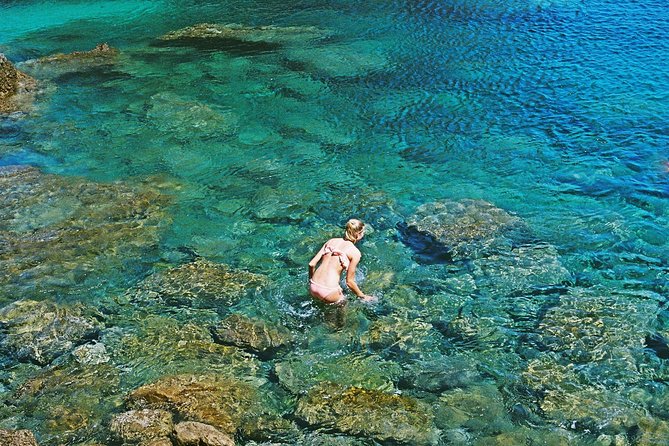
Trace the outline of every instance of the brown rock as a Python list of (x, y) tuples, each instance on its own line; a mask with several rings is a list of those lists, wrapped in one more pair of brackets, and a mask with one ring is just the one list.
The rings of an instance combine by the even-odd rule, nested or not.
[(32, 432), (28, 430), (6, 430), (0, 429), (0, 443), (4, 446), (39, 446)]
[(147, 408), (161, 408), (175, 412), (181, 417), (192, 420), (196, 420), (210, 424), (226, 433), (231, 434), (235, 432), (243, 417), (249, 413), (258, 402), (257, 389), (248, 384), (235, 379), (212, 374), (210, 375), (180, 375), (164, 377), (154, 383), (140, 387), (129, 395), (130, 403), (134, 406)]
[(138, 446), (173, 446), (172, 442), (169, 438), (165, 437), (161, 437), (161, 438), (152, 439), (141, 442)]
[(235, 444), (232, 438), (218, 430), (213, 426), (201, 423), (188, 421), (177, 424), (174, 429), (174, 435), (177, 446), (234, 446)]
[(34, 91), (36, 88), (36, 83), (34, 79), (22, 72), (16, 69), (12, 63), (0, 52), (0, 112), (9, 113), (24, 108), (15, 96)]

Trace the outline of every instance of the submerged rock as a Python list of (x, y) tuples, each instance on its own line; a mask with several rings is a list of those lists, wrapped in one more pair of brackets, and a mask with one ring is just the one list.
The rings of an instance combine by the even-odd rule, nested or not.
[(177, 446), (235, 446), (233, 438), (228, 435), (223, 433), (211, 425), (195, 422), (188, 421), (177, 424), (174, 428), (174, 438)]
[(201, 23), (168, 33), (158, 38), (163, 41), (180, 41), (213, 39), (228, 40), (236, 40), (246, 42), (262, 42), (282, 44), (305, 42), (325, 37), (330, 33), (312, 26), (291, 26), (285, 27), (269, 25), (261, 26), (249, 26), (238, 24), (221, 24)]
[(225, 434), (233, 434), (246, 416), (253, 416), (259, 402), (258, 390), (254, 387), (237, 379), (215, 375), (176, 375), (162, 378), (155, 382), (141, 387), (132, 392), (128, 397), (131, 406), (138, 407), (170, 410), (176, 413), (185, 420), (196, 421), (209, 424), (219, 429)]
[(312, 426), (321, 426), (351, 435), (371, 437), (380, 442), (395, 442), (414, 445), (437, 445), (439, 438), (439, 431), (433, 424), (434, 415), (428, 405), (410, 397), (353, 387), (347, 387), (325, 382), (311, 389), (306, 396), (300, 398), (295, 415)]
[(216, 138), (222, 135), (230, 135), (236, 132), (239, 120), (238, 116), (228, 110), (218, 110), (208, 104), (167, 92), (163, 92), (152, 96), (146, 104), (146, 115), (148, 122), (152, 123), (159, 131), (168, 132), (173, 135), (181, 135), (191, 143), (194, 137), (208, 138)]
[(275, 372), (281, 385), (295, 394), (302, 394), (306, 392), (312, 387), (323, 381), (331, 382), (341, 385), (355, 386), (360, 388), (390, 391), (395, 389), (394, 383), (402, 373), (399, 365), (390, 361), (386, 361), (375, 355), (364, 356), (351, 354), (339, 356), (311, 355), (298, 355), (275, 365)]
[(168, 411), (162, 410), (142, 409), (144, 410), (133, 410), (119, 414), (113, 417), (110, 423), (110, 430), (120, 439), (125, 442), (134, 442), (170, 436), (173, 426), (172, 414)]
[(41, 302), (29, 300), (21, 300), (8, 305), (0, 310), (0, 348), (9, 352), (19, 360), (28, 361), (33, 361), (41, 365), (48, 364), (61, 354), (72, 351), (77, 344), (97, 336), (103, 325), (100, 321), (101, 315), (91, 308), (80, 304), (66, 306), (48, 302)]
[(28, 430), (8, 430), (0, 429), (0, 440), (2, 440), (2, 446), (39, 446), (32, 432)]
[(430, 392), (440, 392), (444, 390), (459, 387), (466, 387), (478, 382), (482, 379), (482, 375), (478, 372), (475, 361), (468, 357), (444, 357), (436, 359), (420, 360), (412, 363), (408, 366), (404, 379), (409, 382), (412, 386), (418, 389)]
[(100, 428), (100, 420), (115, 408), (118, 403), (120, 374), (116, 368), (107, 364), (85, 366), (72, 362), (46, 369), (27, 381), (13, 393), (10, 400), (16, 411), (36, 423), (44, 441), (48, 444), (65, 444), (89, 435)]
[(289, 60), (306, 66), (308, 70), (312, 70), (320, 74), (336, 77), (349, 77), (365, 75), (371, 72), (386, 69), (390, 64), (390, 58), (384, 53), (384, 49), (378, 41), (370, 40), (354, 40), (356, 41), (320, 46), (308, 46), (288, 49), (286, 56)]
[(45, 174), (32, 167), (0, 167), (0, 270), (7, 272), (0, 276), (0, 300), (14, 300), (16, 296), (50, 296), (54, 293), (80, 293), (100, 288), (109, 277), (133, 270), (157, 246), (160, 227), (167, 222), (162, 208), (167, 202), (165, 195), (147, 187), (133, 187), (120, 183), (101, 184), (77, 178)]
[(113, 62), (120, 52), (106, 43), (100, 43), (90, 50), (86, 51), (77, 51), (66, 54), (60, 53), (53, 55), (44, 57), (37, 59), (37, 63), (85, 63), (89, 64), (98, 63), (108, 63)]
[(183, 265), (158, 272), (150, 276), (129, 292), (130, 299), (135, 302), (160, 301), (170, 305), (202, 306), (213, 305), (219, 305), (230, 306), (245, 296), (247, 292), (261, 288), (268, 283), (267, 279), (263, 276), (242, 270), (233, 269), (226, 265), (219, 264), (199, 258), (194, 261)]
[(567, 269), (562, 265), (555, 247), (544, 244), (514, 247), (503, 252), (492, 254), (487, 257), (474, 260), (472, 273), (479, 289), (487, 289), (496, 295), (527, 292), (537, 289), (560, 285), (570, 280), (571, 276)]
[(408, 239), (423, 237), (424, 240), (410, 240), (410, 244), (414, 244), (420, 250), (441, 251), (450, 258), (454, 260), (479, 257), (494, 252), (493, 248), (509, 244), (505, 237), (511, 230), (518, 227), (521, 223), (519, 218), (514, 216), (486, 201), (466, 199), (459, 201), (446, 200), (425, 204), (419, 207), (416, 212), (407, 222)]
[(36, 89), (36, 81), (26, 74), (20, 71), (6, 58), (4, 54), (0, 53), (0, 114), (27, 110), (32, 102), (32, 94)]
[(289, 330), (281, 326), (273, 326), (260, 319), (252, 319), (239, 314), (233, 314), (223, 320), (216, 326), (212, 330), (215, 340), (220, 343), (234, 345), (254, 352), (263, 354), (291, 343), (293, 339), (293, 337)]
[(446, 428), (464, 428), (471, 431), (481, 433), (495, 433), (512, 428), (511, 420), (507, 418), (507, 411), (501, 394), (495, 385), (485, 385), (470, 386), (466, 389), (455, 389), (443, 392), (434, 408), (439, 426)]
[(235, 347), (225, 346), (215, 343), (204, 324), (190, 323), (184, 324), (170, 318), (158, 316), (150, 316), (142, 319), (137, 318), (135, 328), (131, 330), (110, 330), (103, 334), (102, 340), (107, 346), (113, 362), (131, 370), (139, 370), (144, 380), (152, 380), (168, 374), (193, 373), (214, 373), (226, 376), (241, 376), (246, 380), (255, 382), (260, 385), (267, 381), (262, 375), (261, 363), (254, 356)]

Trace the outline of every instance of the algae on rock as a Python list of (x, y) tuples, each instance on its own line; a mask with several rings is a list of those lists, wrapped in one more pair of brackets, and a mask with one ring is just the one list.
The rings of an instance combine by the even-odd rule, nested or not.
[(296, 416), (312, 426), (325, 427), (347, 434), (371, 437), (380, 442), (394, 442), (419, 446), (438, 445), (440, 431), (434, 425), (434, 414), (428, 405), (414, 398), (356, 387), (348, 387), (326, 382), (323, 382), (313, 388), (298, 401)]

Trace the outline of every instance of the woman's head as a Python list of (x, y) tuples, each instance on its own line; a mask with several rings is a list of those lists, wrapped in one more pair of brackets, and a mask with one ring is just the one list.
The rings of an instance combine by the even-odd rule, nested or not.
[(354, 243), (360, 240), (364, 235), (365, 225), (362, 221), (355, 219), (351, 219), (346, 223), (344, 239), (350, 241)]

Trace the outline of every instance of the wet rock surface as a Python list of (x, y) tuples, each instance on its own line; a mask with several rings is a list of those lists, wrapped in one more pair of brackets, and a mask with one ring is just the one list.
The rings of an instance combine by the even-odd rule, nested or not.
[(31, 93), (37, 89), (36, 80), (19, 70), (6, 58), (4, 54), (0, 53), (0, 114), (9, 113), (17, 111), (24, 111), (28, 109), (32, 100)]
[(249, 292), (260, 288), (268, 283), (267, 279), (263, 276), (246, 271), (232, 268), (226, 265), (212, 262), (198, 257), (195, 261), (176, 267), (160, 271), (148, 277), (129, 293), (128, 298), (135, 302), (162, 302), (169, 305), (206, 306), (216, 305), (229, 306), (237, 302)]
[(184, 42), (191, 40), (237, 40), (247, 42), (263, 42), (281, 44), (303, 42), (325, 37), (328, 33), (315, 27), (309, 26), (291, 26), (285, 27), (269, 25), (261, 26), (249, 26), (238, 24), (223, 24), (201, 23), (165, 34), (158, 39), (163, 41)]
[(293, 341), (293, 337), (289, 330), (284, 327), (270, 324), (260, 319), (252, 319), (239, 314), (234, 314), (224, 319), (211, 330), (216, 341), (223, 344), (230, 344), (257, 353), (266, 354), (278, 348), (289, 345)]
[(160, 227), (168, 222), (161, 208), (168, 202), (162, 193), (148, 187), (132, 187), (119, 183), (95, 183), (82, 179), (46, 174), (33, 167), (0, 167), (0, 268), (8, 273), (0, 276), (0, 300), (14, 300), (18, 295), (47, 297), (56, 292), (81, 293), (100, 286), (102, 274), (120, 273), (138, 263), (143, 256), (149, 256), (157, 245)]
[(343, 386), (325, 382), (311, 389), (304, 397), (300, 398), (296, 412), (297, 417), (314, 426), (324, 426), (346, 434), (367, 436), (382, 442), (395, 442), (416, 445), (437, 445), (440, 433), (435, 427), (433, 421), (434, 416), (429, 406), (413, 398), (372, 390)]
[(7, 351), (19, 360), (35, 362), (42, 365), (48, 364), (56, 358), (64, 353), (72, 351), (79, 343), (97, 336), (103, 325), (100, 314), (90, 307), (81, 304), (69, 305), (58, 305), (52, 302), (42, 301), (22, 300), (10, 304), (0, 309), (0, 349)]
[(28, 430), (10, 430), (0, 429), (0, 439), (2, 442), (3, 446), (39, 446), (32, 432)]
[(110, 423), (110, 430), (120, 439), (125, 442), (136, 442), (170, 436), (173, 426), (172, 413), (162, 410), (141, 409), (143, 410), (133, 410), (119, 414), (113, 417)]
[(174, 438), (176, 446), (235, 446), (234, 439), (218, 430), (213, 426), (196, 422), (189, 421), (178, 423), (174, 428)]
[(258, 404), (258, 396), (256, 388), (237, 379), (222, 377), (215, 375), (179, 375), (163, 378), (153, 383), (140, 387), (127, 396), (131, 406), (147, 408), (160, 408), (174, 412), (184, 419), (209, 424), (227, 434), (233, 434), (245, 416), (252, 416), (252, 409)]
[[(222, 376), (238, 376), (261, 384), (266, 380), (263, 376), (260, 363), (256, 357), (235, 347), (221, 345), (214, 342), (208, 330), (203, 326), (191, 323), (183, 323), (168, 317), (151, 315), (137, 320), (135, 329), (129, 330), (110, 330), (104, 333), (102, 339), (106, 346), (113, 362), (135, 371), (146, 380), (152, 381), (167, 374), (196, 373), (216, 373)], [(138, 385), (145, 383), (139, 377), (130, 381)]]
[(497, 248), (510, 245), (507, 237), (511, 231), (522, 226), (520, 219), (486, 201), (466, 199), (459, 201), (445, 200), (421, 205), (406, 223), (406, 239), (421, 255), (421, 251), (441, 251), (443, 255), (452, 260), (481, 257), (493, 252)]

